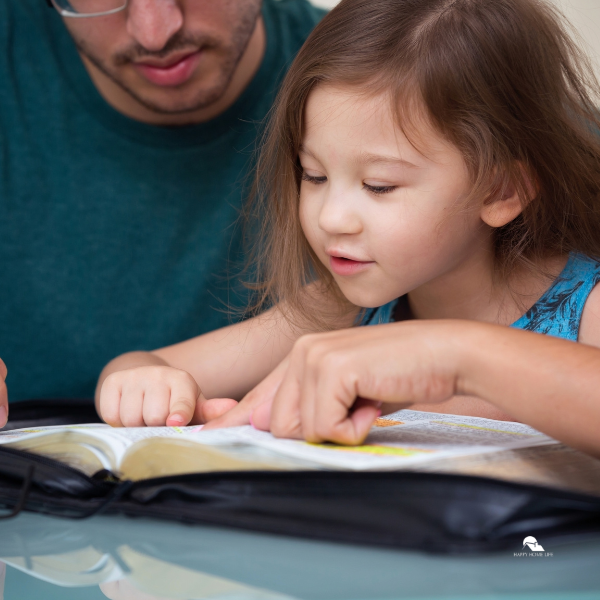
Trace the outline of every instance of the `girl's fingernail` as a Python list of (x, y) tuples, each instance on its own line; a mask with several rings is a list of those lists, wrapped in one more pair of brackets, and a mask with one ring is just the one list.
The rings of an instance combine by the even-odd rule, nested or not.
[(256, 426), (254, 425), (253, 418), (253, 413), (252, 411), (249, 415), (249, 422), (251, 426), (255, 429), (256, 429)]
[(376, 418), (379, 418), (382, 414), (382, 410), (378, 410), (376, 414)]
[(170, 423), (176, 426), (178, 425), (182, 425), (184, 423), (184, 419), (181, 415), (176, 414), (174, 415), (169, 416), (168, 421)]

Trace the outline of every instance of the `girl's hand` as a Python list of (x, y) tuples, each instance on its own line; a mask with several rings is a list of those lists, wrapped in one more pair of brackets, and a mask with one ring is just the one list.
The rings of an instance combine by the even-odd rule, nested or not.
[(321, 334), (304, 336), (294, 346), (280, 384), (274, 392), (272, 402), (264, 398), (253, 411), (253, 423), (258, 428), (271, 431), (277, 437), (303, 438), (310, 442), (330, 441), (345, 444), (360, 444), (367, 435), (374, 421), (381, 413), (379, 405), (388, 413), (416, 402), (438, 403), (451, 398), (458, 390), (460, 343), (454, 341), (457, 330), (455, 322), (408, 322), (350, 329)]
[(7, 374), (7, 369), (5, 364), (0, 358), (0, 429), (6, 425), (8, 418), (8, 399), (7, 388), (5, 382)]
[(224, 398), (206, 400), (194, 378), (185, 371), (162, 365), (152, 365), (131, 368), (111, 373), (104, 380), (101, 387), (98, 408), (101, 418), (113, 427), (164, 426), (183, 426), (189, 424), (203, 423), (229, 410), (238, 404), (235, 400)]

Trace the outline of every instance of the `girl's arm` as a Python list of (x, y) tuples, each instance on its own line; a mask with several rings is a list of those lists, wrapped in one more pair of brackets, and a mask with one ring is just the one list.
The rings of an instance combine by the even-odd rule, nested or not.
[[(150, 352), (132, 352), (118, 357), (109, 363), (101, 373), (96, 390), (96, 405), (99, 415), (112, 426), (172, 425), (184, 425), (188, 423), (204, 423), (236, 406), (238, 400), (265, 378), (289, 352), (297, 338), (311, 330), (310, 324), (292, 326), (278, 306), (258, 316), (177, 344)], [(312, 287), (309, 302), (318, 302), (322, 306), (332, 301)], [(351, 326), (356, 314), (349, 314), (340, 319), (339, 327)]]
[[(295, 344), (280, 383), (253, 412), (254, 425), (282, 437), (301, 437), (313, 442), (328, 440), (348, 444), (362, 443), (380, 409), (387, 413), (420, 402), (436, 404), (458, 394), (473, 395), (488, 401), (516, 419), (589, 454), (600, 456), (600, 349), (538, 334), (472, 321), (413, 321), (305, 336)], [(370, 399), (355, 403), (357, 398)]]
[[(239, 399), (269, 373), (290, 350), (294, 342), (302, 332), (294, 332), (278, 310), (272, 309), (259, 316), (197, 337), (184, 342), (150, 352), (132, 352), (119, 356), (106, 365), (99, 378), (96, 390), (96, 405), (99, 415), (108, 423), (114, 426), (164, 425), (168, 419), (170, 425), (184, 425), (190, 422), (202, 422), (236, 405), (235, 399)], [(207, 403), (206, 398), (220, 398)]]

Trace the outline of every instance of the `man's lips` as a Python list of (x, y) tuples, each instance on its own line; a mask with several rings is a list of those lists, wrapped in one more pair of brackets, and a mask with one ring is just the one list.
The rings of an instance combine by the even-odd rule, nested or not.
[(181, 85), (190, 79), (201, 57), (202, 51), (197, 51), (177, 56), (169, 57), (166, 61), (161, 61), (149, 59), (132, 63), (134, 68), (146, 79), (151, 83), (158, 86), (171, 87)]
[(374, 261), (360, 261), (343, 257), (330, 255), (330, 266), (333, 273), (344, 276), (356, 274), (368, 268), (369, 266), (374, 264)]

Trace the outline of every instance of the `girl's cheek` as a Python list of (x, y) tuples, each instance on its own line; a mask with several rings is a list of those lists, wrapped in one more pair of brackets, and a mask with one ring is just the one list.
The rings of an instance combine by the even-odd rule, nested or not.
[(318, 225), (318, 215), (315, 204), (308, 201), (306, 198), (301, 192), (299, 204), (299, 217), (301, 226), (305, 236), (310, 241), (314, 231)]

